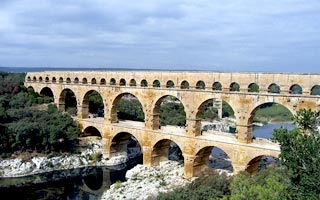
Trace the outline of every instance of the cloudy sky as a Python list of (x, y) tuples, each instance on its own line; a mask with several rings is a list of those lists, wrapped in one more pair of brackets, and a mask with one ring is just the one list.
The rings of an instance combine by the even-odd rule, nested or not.
[(320, 0), (185, 0), (0, 0), (0, 66), (19, 67), (84, 67), (166, 69), (177, 69), (227, 71), (265, 71), (288, 72), (320, 72)]

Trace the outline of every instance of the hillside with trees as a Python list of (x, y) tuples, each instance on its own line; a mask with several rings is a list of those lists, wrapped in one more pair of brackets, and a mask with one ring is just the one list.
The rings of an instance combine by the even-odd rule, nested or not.
[[(76, 124), (69, 115), (59, 113), (55, 105), (51, 104), (53, 98), (47, 97), (42, 97), (29, 88), (28, 89), (23, 86), (23, 82), (25, 74), (15, 73), (8, 73), (0, 72), (0, 151), (3, 158), (11, 155), (15, 152), (30, 152), (34, 151), (43, 153), (73, 151), (77, 141), (80, 131)], [(44, 106), (38, 106), (42, 104)]]

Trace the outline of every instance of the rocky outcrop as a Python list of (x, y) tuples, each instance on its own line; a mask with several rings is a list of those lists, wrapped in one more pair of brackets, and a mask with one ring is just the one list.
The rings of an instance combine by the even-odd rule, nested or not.
[(30, 160), (24, 160), (20, 158), (4, 160), (0, 162), (0, 173), (1, 177), (12, 177), (23, 176), (33, 174), (46, 172), (55, 170), (59, 170), (77, 168), (96, 164), (100, 164), (94, 161), (91, 154), (78, 154), (80, 155), (60, 156), (48, 158), (49, 157), (35, 157)]
[(183, 179), (183, 165), (179, 164), (179, 162), (173, 161), (160, 162), (160, 166), (148, 167), (142, 165), (138, 165), (131, 169), (127, 171), (126, 175), (127, 181), (125, 182), (117, 182), (109, 187), (111, 188), (105, 192), (102, 196), (102, 200), (140, 200), (153, 199), (160, 193), (164, 193), (173, 190), (174, 188), (181, 187), (191, 182), (193, 180)]

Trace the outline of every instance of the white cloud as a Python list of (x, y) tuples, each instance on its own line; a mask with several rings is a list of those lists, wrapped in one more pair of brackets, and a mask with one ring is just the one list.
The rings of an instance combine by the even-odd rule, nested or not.
[[(301, 0), (285, 0), (277, 1), (263, 0), (259, 1), (239, 0), (228, 0), (224, 1), (216, 0), (143, 0), (139, 1), (121, 0), (66, 0), (62, 1), (50, 0), (11, 0), (0, 2), (0, 41), (1, 45), (0, 65), (19, 66), (25, 66), (54, 65), (63, 67), (74, 66), (91, 66), (154, 67), (200, 69), (222, 69), (253, 70), (279, 70), (279, 65), (284, 71), (318, 70), (320, 59), (316, 55), (320, 53), (320, 2), (316, 0), (305, 1)], [(298, 67), (307, 64), (311, 67)], [(265, 67), (260, 69), (256, 66)]]

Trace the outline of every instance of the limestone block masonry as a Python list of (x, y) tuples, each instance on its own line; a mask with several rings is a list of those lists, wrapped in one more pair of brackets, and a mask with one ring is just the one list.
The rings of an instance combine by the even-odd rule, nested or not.
[[(233, 166), (234, 172), (244, 170), (253, 171), (259, 158), (263, 155), (278, 156), (280, 151), (278, 144), (265, 141), (257, 141), (252, 139), (252, 121), (255, 110), (261, 105), (267, 103), (278, 103), (286, 107), (293, 113), (302, 108), (320, 109), (320, 97), (318, 93), (320, 86), (320, 74), (255, 73), (241, 73), (190, 71), (46, 71), (42, 72), (27, 72), (25, 80), (25, 87), (31, 87), (40, 94), (45, 90), (51, 90), (55, 103), (61, 111), (65, 111), (66, 91), (72, 91), (77, 102), (77, 120), (83, 131), (89, 127), (94, 127), (100, 132), (104, 145), (105, 156), (110, 156), (121, 148), (130, 135), (136, 138), (142, 148), (144, 165), (148, 166), (157, 164), (161, 161), (167, 159), (165, 155), (168, 150), (168, 141), (173, 141), (181, 148), (184, 158), (185, 177), (193, 177), (206, 166), (210, 152), (213, 147), (218, 147), (227, 153)], [(212, 100), (224, 101), (233, 108), (236, 120), (236, 132), (235, 136), (213, 135), (202, 135), (201, 130), (201, 114), (205, 106)], [(186, 114), (186, 126), (179, 129), (160, 129), (159, 112), (161, 101), (168, 96), (173, 96), (180, 100), (184, 107)], [(133, 94), (140, 102), (145, 115), (145, 124), (137, 123), (128, 124), (119, 122), (117, 118), (117, 103), (125, 94)], [(89, 110), (89, 95), (94, 90), (101, 95), (104, 105), (104, 120), (88, 118)]]

